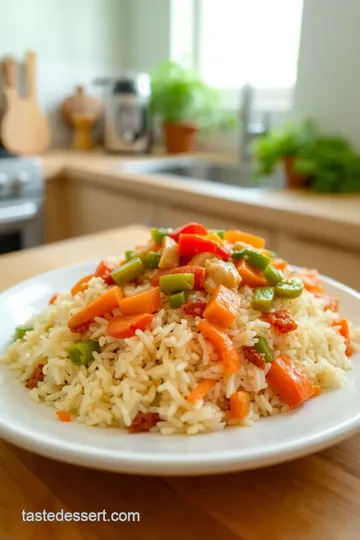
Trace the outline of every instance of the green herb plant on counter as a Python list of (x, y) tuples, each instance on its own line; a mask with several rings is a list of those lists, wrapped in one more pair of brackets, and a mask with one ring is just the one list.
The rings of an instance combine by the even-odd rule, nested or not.
[(293, 168), (295, 173), (307, 179), (307, 183), (313, 191), (324, 193), (351, 193), (360, 192), (360, 156), (346, 139), (340, 136), (322, 134), (314, 122), (310, 120), (306, 120), (296, 125), (288, 125), (272, 132), (266, 136), (259, 139), (253, 147), (253, 154), (255, 161), (255, 169), (254, 174), (255, 178), (269, 175), (274, 172), (276, 166), (287, 158), (293, 159)]

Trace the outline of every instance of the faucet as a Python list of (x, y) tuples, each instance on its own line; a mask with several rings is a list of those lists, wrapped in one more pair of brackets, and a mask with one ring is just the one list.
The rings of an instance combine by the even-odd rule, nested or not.
[(250, 164), (251, 158), (251, 143), (254, 138), (264, 136), (269, 132), (270, 126), (270, 112), (263, 113), (261, 122), (253, 122), (251, 118), (252, 116), (253, 99), (254, 95), (254, 89), (250, 84), (246, 84), (242, 89), (241, 95), (240, 124), (240, 160), (244, 163)]

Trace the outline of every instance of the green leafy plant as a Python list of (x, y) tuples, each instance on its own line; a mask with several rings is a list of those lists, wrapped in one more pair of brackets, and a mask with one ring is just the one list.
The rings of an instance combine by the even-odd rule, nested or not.
[(294, 158), (293, 168), (296, 173), (307, 178), (310, 188), (317, 192), (330, 193), (343, 193), (360, 192), (360, 157), (349, 142), (343, 137), (325, 135), (321, 134), (313, 121), (308, 120), (300, 124), (288, 126), (273, 132), (259, 140), (253, 147), (253, 152), (255, 159), (255, 177), (271, 174), (279, 162), (283, 161), (287, 157)]
[(317, 135), (317, 131), (314, 122), (310, 120), (307, 120), (299, 125), (289, 124), (262, 137), (253, 145), (252, 152), (255, 159), (255, 168), (254, 173), (255, 177), (266, 176), (273, 173), (277, 164), (286, 157), (297, 157), (301, 151), (315, 140)]
[(235, 116), (227, 114), (221, 110), (221, 101), (219, 92), (205, 84), (200, 78), (195, 71), (186, 68), (180, 64), (168, 61), (162, 63), (151, 71), (151, 87), (152, 91), (151, 104), (152, 114), (165, 123), (195, 123), (201, 127), (207, 128), (214, 125), (222, 129), (232, 129), (236, 124)]

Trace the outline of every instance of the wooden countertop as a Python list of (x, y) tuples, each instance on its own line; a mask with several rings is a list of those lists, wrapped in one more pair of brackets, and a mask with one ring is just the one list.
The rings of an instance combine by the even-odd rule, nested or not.
[[(142, 198), (150, 199), (188, 208), (193, 208), (212, 214), (216, 203), (216, 216), (223, 216), (228, 219), (241, 217), (254, 225), (263, 225), (274, 228), (282, 227), (290, 232), (309, 238), (316, 238), (334, 245), (343, 246), (360, 251), (360, 195), (322, 195), (303, 190), (269, 190), (228, 186), (211, 182), (195, 180), (187, 181), (171, 177), (140, 173), (131, 174), (121, 169), (122, 165), (131, 159), (149, 159), (149, 156), (134, 158), (107, 154), (102, 151), (88, 152), (77, 152), (70, 150), (51, 151), (43, 157), (45, 176), (50, 180), (54, 178), (62, 171), (71, 179), (127, 193)], [(234, 162), (234, 158), (220, 155), (200, 152), (192, 155), (203, 157), (217, 161)], [(161, 156), (159, 152), (151, 158), (157, 158)]]
[[(109, 540), (122, 538), (136, 540), (170, 539), (181, 540), (358, 540), (360, 525), (360, 434), (326, 451), (282, 465), (255, 471), (211, 477), (189, 478), (148, 478), (98, 472), (48, 460), (0, 441), (0, 540), (64, 540)], [(0, 257), (0, 290), (20, 280), (53, 268), (111, 254), (115, 244), (119, 251), (131, 244), (140, 242), (147, 236), (144, 227), (134, 226)], [(140, 523), (96, 523), (54, 522), (30, 523), (22, 522), (21, 511), (36, 512), (44, 509), (51, 512), (66, 511), (73, 512), (92, 511), (123, 512), (132, 511), (140, 513)]]

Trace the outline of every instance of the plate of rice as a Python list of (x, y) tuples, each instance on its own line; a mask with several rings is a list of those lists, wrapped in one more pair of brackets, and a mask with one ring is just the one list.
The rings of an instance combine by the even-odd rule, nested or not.
[(189, 223), (178, 229), (152, 228), (147, 243), (103, 260), (55, 270), (20, 283), (0, 294), (0, 317), (3, 325), (0, 341), (0, 437), (45, 456), (75, 464), (114, 471), (143, 474), (196, 475), (257, 468), (310, 454), (344, 439), (360, 428), (360, 294), (312, 269), (296, 268), (269, 249), (261, 237), (238, 230), (210, 230), (198, 223)]

